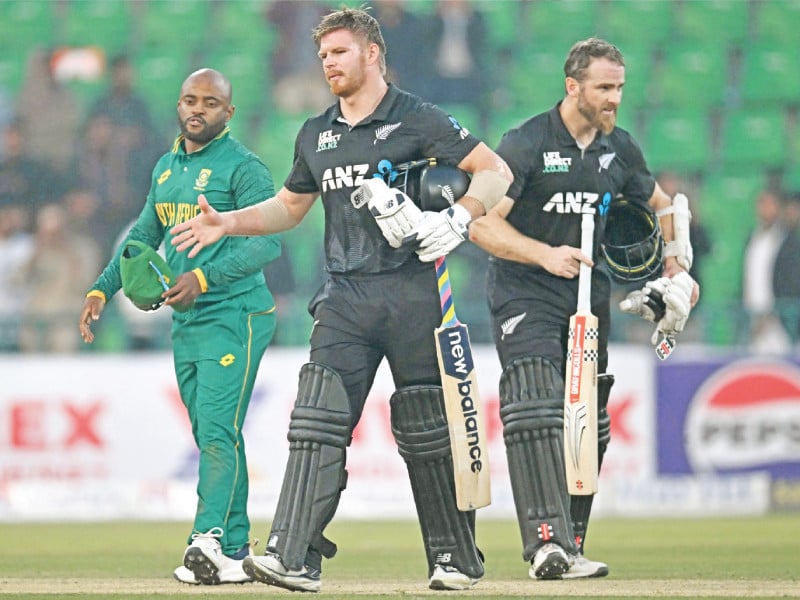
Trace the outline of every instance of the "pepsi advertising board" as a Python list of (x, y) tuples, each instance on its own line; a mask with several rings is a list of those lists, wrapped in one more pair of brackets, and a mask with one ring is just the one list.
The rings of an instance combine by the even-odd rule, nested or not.
[(714, 357), (682, 362), (674, 356), (657, 366), (656, 381), (657, 470), (660, 475), (703, 474), (718, 476), (757, 472), (769, 474), (771, 480), (771, 503), (774, 510), (800, 509), (800, 361), (796, 358), (734, 357)]

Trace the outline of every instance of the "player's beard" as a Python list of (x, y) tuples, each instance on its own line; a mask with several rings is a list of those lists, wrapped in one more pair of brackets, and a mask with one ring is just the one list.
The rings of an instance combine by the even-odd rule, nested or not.
[(598, 129), (604, 133), (609, 134), (614, 130), (616, 123), (616, 112), (611, 116), (602, 115), (602, 109), (598, 107), (593, 106), (587, 102), (583, 94), (579, 94), (577, 107), (579, 112), (593, 128)]
[(334, 82), (329, 81), (329, 86), (332, 93), (336, 96), (342, 98), (347, 98), (360, 90), (363, 86), (366, 79), (365, 74), (366, 62), (366, 58), (362, 56), (357, 69), (352, 69), (347, 72), (338, 71), (337, 73), (341, 75), (340, 79)]
[[(185, 138), (190, 141), (200, 145), (205, 145), (216, 137), (225, 127), (226, 123), (225, 119), (210, 123), (201, 117), (191, 116), (183, 120), (179, 119), (180, 130)], [(192, 118), (198, 118), (203, 122), (204, 126), (198, 131), (194, 132), (189, 130), (187, 126), (187, 121)]]

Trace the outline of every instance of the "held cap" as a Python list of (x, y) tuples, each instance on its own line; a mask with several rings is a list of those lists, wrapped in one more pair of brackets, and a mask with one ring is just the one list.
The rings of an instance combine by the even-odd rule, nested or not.
[(168, 290), (174, 280), (173, 272), (162, 256), (153, 248), (142, 242), (134, 240), (127, 240), (120, 256), (120, 271), (123, 293), (136, 306), (142, 310), (148, 311), (155, 310), (163, 304), (164, 300), (161, 295), (164, 291)]

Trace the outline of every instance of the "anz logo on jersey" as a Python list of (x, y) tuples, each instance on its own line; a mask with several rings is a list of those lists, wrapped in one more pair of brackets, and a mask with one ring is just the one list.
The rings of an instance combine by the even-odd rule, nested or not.
[(356, 188), (363, 184), (369, 172), (369, 164), (359, 164), (355, 165), (346, 165), (325, 169), (322, 176), (322, 192), (347, 188)]
[(593, 214), (597, 211), (595, 207), (600, 198), (600, 194), (593, 192), (559, 192), (552, 195), (543, 207), (543, 212), (551, 212), (555, 211), (558, 214), (582, 214), (586, 213)]

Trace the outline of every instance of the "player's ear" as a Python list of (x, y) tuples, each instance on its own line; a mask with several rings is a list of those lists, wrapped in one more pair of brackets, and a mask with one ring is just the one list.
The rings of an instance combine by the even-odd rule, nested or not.
[(566, 77), (565, 82), (565, 90), (567, 95), (575, 97), (579, 95), (580, 88), (580, 84), (578, 80), (572, 77)]

